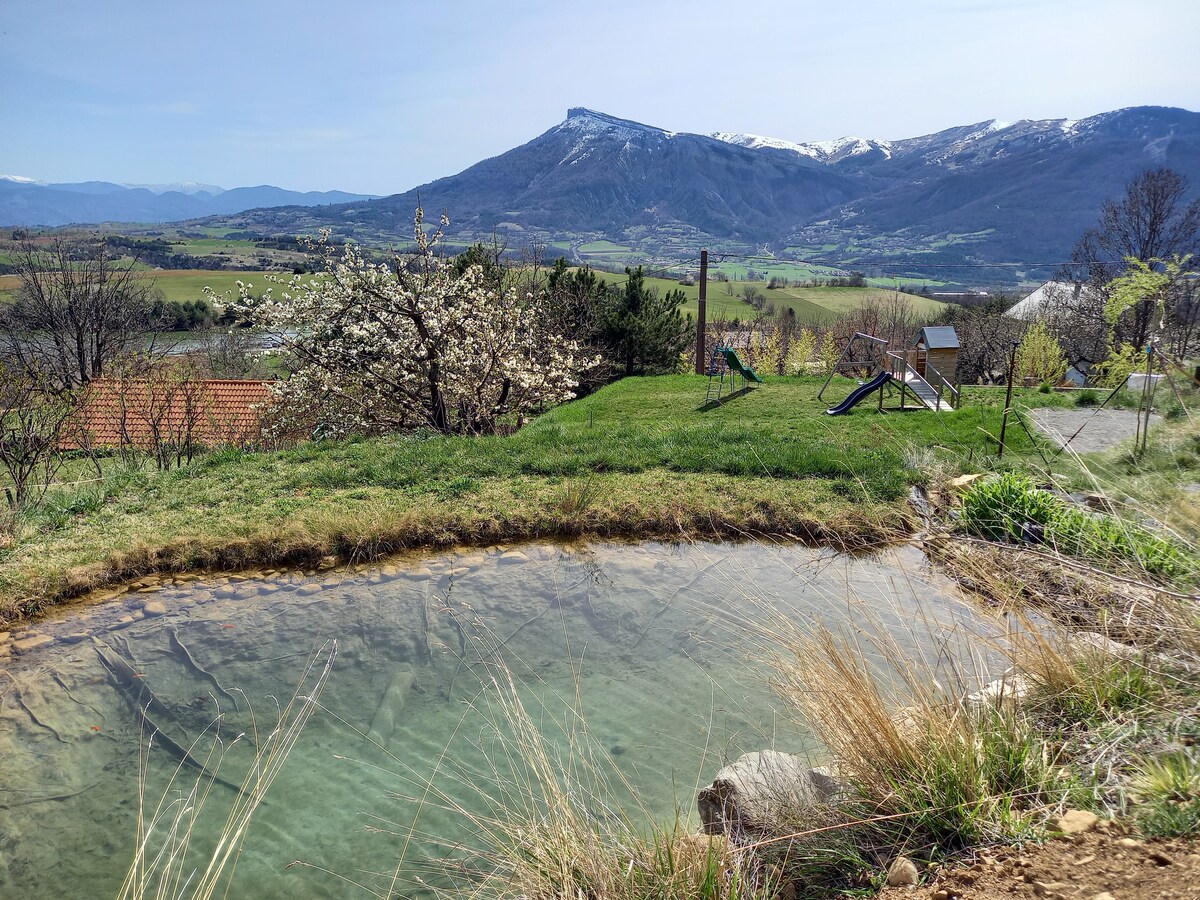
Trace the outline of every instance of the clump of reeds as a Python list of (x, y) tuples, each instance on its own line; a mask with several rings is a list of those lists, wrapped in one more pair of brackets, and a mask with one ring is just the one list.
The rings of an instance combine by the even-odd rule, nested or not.
[(1141, 804), (1135, 812), (1135, 820), (1142, 831), (1150, 836), (1167, 837), (1194, 835), (1200, 828), (1200, 753), (1193, 747), (1181, 747), (1146, 757), (1139, 761), (1131, 786)]
[(559, 511), (567, 515), (582, 515), (591, 509), (600, 498), (601, 494), (598, 482), (591, 480), (579, 480), (564, 483), (562, 493), (557, 504)]
[(815, 885), (818, 892), (832, 886), (851, 886), (865, 865), (878, 870), (900, 852), (925, 861), (945, 857), (970, 846), (1026, 834), (1035, 828), (1037, 810), (1060, 803), (1065, 787), (1054, 748), (1034, 730), (1013, 699), (1017, 684), (1006, 682), (986, 698), (968, 696), (968, 678), (947, 677), (883, 632), (866, 637), (869, 647), (819, 625), (801, 627), (782, 622), (776, 631), (781, 648), (774, 659), (777, 694), (800, 715), (827, 749), (846, 791), (843, 801), (807, 826), (761, 836), (799, 885)]
[(668, 824), (655, 821), (588, 730), (576, 697), (529, 709), (509, 669), (497, 664), (473, 707), (486, 721), (477, 741), (487, 760), (485, 770), (458, 774), (458, 780), (469, 780), (477, 791), (470, 808), (453, 801), (444, 789), (434, 793), (467, 820), (478, 842), (469, 862), (446, 865), (456, 896), (542, 900), (585, 897), (600, 900), (732, 900), (771, 897), (769, 878), (748, 874), (738, 853), (722, 839), (690, 833), (680, 818)]
[[(1132, 814), (1149, 834), (1176, 834), (1200, 818), (1199, 766), (1191, 749), (1163, 755), (1160, 748), (1195, 738), (1179, 724), (1200, 704), (1200, 680), (1191, 661), (1118, 643), (1107, 637), (1016, 617), (1004, 633), (982, 639), (1011, 666), (1004, 676), (973, 692), (972, 673), (935, 665), (907, 650), (864, 609), (850, 637), (821, 626), (776, 619), (770, 628), (778, 645), (774, 667), (776, 691), (825, 745), (845, 790), (841, 799), (830, 807), (798, 811), (757, 835), (756, 854), (783, 868), (801, 896), (825, 896), (830, 889), (862, 887), (900, 853), (922, 861), (941, 860), (982, 844), (1017, 840), (1039, 833), (1053, 814), (1070, 805)], [(1130, 799), (1150, 802), (1130, 808)]]
[[(166, 898), (200, 900), (229, 895), (229, 885), (252, 819), (318, 705), (318, 699), (330, 675), (337, 651), (336, 642), (327, 645), (310, 660), (290, 701), (280, 713), (273, 729), (267, 735), (252, 734), (256, 753), (211, 850), (197, 854), (193, 845), (211, 816), (212, 797), (221, 762), (230, 747), (221, 745), (220, 716), (188, 750), (197, 759), (202, 741), (209, 741), (202, 760), (204, 772), (189, 782), (182, 760), (176, 767), (157, 802), (146, 796), (145, 774), (138, 784), (137, 847), (117, 900), (162, 900)], [(152, 745), (154, 735), (150, 735), (146, 744)], [(237, 735), (234, 744), (246, 736)]]

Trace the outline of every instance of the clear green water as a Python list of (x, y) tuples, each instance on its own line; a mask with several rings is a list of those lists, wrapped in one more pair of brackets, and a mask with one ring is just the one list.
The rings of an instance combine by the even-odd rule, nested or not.
[[(361, 895), (344, 878), (383, 892), (401, 859), (400, 895), (420, 894), (415, 878), (439, 881), (443, 857), (460, 858), (456, 845), (473, 841), (470, 825), (455, 805), (482, 811), (483, 797), (497, 793), (495, 696), (485, 685), (500, 663), (517, 678), (519, 695), (554, 746), (565, 744), (562, 725), (582, 709), (591, 741), (655, 816), (694, 815), (695, 790), (741, 752), (771, 747), (801, 753), (815, 750), (803, 731), (780, 715), (765, 685), (764, 644), (749, 627), (769, 608), (852, 628), (868, 607), (877, 622), (936, 661), (958, 668), (984, 625), (909, 549), (855, 558), (794, 546), (699, 544), (602, 544), (579, 547), (543, 545), (432, 556), (356, 572), (197, 582), (129, 596), (38, 627), (56, 643), (9, 659), (0, 697), (0, 897), (102, 897), (116, 894), (135, 847), (140, 780), (148, 803), (163, 795), (177, 760), (157, 745), (145, 756), (138, 714), (100, 663), (92, 635), (123, 655), (164, 706), (156, 723), (184, 746), (201, 737), (220, 703), (223, 740), (271, 726), (316, 648), (336, 639), (339, 655), (317, 712), (257, 815), (237, 867), (231, 897), (341, 897)], [(219, 827), (234, 793), (215, 785), (196, 839), (201, 847)], [(220, 775), (237, 784), (250, 761), (248, 737), (229, 746)], [(128, 621), (131, 611), (148, 599), (163, 601), (167, 615)], [(613, 801), (634, 808), (628, 792), (616, 787)], [(284, 868), (296, 859), (311, 866)]]

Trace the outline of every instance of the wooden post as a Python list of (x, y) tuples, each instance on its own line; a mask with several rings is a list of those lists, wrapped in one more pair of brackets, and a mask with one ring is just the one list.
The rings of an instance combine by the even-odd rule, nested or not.
[(1005, 437), (1008, 418), (1012, 403), (1013, 386), (1015, 367), (1015, 360), (1018, 346), (1018, 342), (1013, 342), (1008, 376), (1007, 391), (998, 448), (997, 459), (1001, 459), (1005, 448)]
[[(1153, 345), (1148, 345), (1147, 350), (1146, 378), (1143, 388), (1143, 393), (1138, 413), (1138, 428), (1141, 436), (1135, 433), (1135, 446), (1140, 454), (1144, 454), (1147, 448), (1148, 436), (1154, 388), (1153, 382), (1154, 354)], [(1144, 409), (1144, 424), (1143, 421), (1143, 407)]]
[(707, 249), (702, 249), (700, 255), (699, 291), (696, 342), (695, 349), (695, 372), (699, 375), (707, 374), (706, 345), (706, 310), (708, 253)]

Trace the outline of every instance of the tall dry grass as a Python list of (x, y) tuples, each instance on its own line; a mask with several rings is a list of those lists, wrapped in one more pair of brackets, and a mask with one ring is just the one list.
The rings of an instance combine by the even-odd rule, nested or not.
[[(680, 819), (670, 823), (656, 822), (650, 812), (636, 803), (636, 794), (601, 745), (590, 734), (577, 697), (560, 709), (528, 707), (509, 669), (497, 666), (476, 708), (486, 719), (487, 775), (493, 790), (484, 795), (484, 812), (461, 809), (482, 839), (476, 871), (487, 871), (467, 892), (471, 897), (521, 897), (533, 900), (572, 897), (618, 900), (709, 898), (719, 900), (765, 896), (761, 885), (746, 876), (738, 856), (721, 840), (691, 834)], [(633, 806), (618, 798), (634, 798)]]
[[(205, 771), (190, 780), (182, 760), (176, 765), (159, 799), (147, 797), (145, 769), (155, 735), (149, 735), (142, 758), (143, 774), (138, 787), (137, 846), (117, 900), (204, 900), (227, 895), (251, 821), (318, 706), (318, 699), (329, 678), (338, 650), (334, 641), (317, 652), (309, 662), (292, 697), (279, 713), (275, 725), (267, 734), (259, 734), (256, 721), (250, 735), (238, 734), (229, 746), (222, 743), (219, 714), (207, 732), (188, 748), (194, 759), (201, 750), (201, 742), (208, 741), (201, 761)], [(197, 852), (196, 843), (209, 840), (204, 834), (217, 813), (212, 808), (221, 763), (231, 746), (247, 738), (253, 742), (255, 755), (211, 848)]]
[[(828, 751), (846, 789), (844, 801), (828, 813), (818, 832), (805, 829), (761, 836), (766, 846), (775, 847), (802, 881), (851, 883), (855, 869), (867, 864), (882, 866), (900, 852), (925, 860), (948, 856), (969, 846), (1022, 836), (1035, 830), (1039, 811), (1062, 804), (1068, 787), (1059, 770), (1059, 751), (1035, 729), (1014, 700), (1019, 682), (1007, 678), (986, 695), (972, 694), (976, 673), (939, 670), (903, 647), (887, 632), (864, 630), (851, 637), (818, 625), (810, 629), (779, 622), (774, 686), (780, 698), (808, 724)], [(840, 847), (840, 856), (821, 852), (830, 843)], [(872, 618), (863, 610), (862, 623)]]

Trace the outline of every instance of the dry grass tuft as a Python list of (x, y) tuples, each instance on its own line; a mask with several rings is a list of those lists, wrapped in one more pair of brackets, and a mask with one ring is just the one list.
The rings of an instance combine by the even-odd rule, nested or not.
[[(216, 770), (229, 747), (220, 748), (219, 716), (207, 736), (212, 739), (203, 762), (207, 770), (189, 784), (183, 777), (183, 762), (176, 767), (161, 797), (155, 803), (145, 796), (145, 778), (139, 783), (138, 800), (137, 848), (118, 896), (119, 900), (183, 900), (205, 900), (229, 894), (233, 874), (253, 817), (317, 707), (319, 697), (331, 673), (337, 652), (336, 642), (317, 652), (303, 673), (296, 691), (269, 734), (253, 734), (255, 756), (212, 849), (197, 852), (193, 844), (216, 785)], [(189, 750), (196, 753), (200, 738)], [(155, 735), (148, 736), (147, 745), (153, 744)]]

